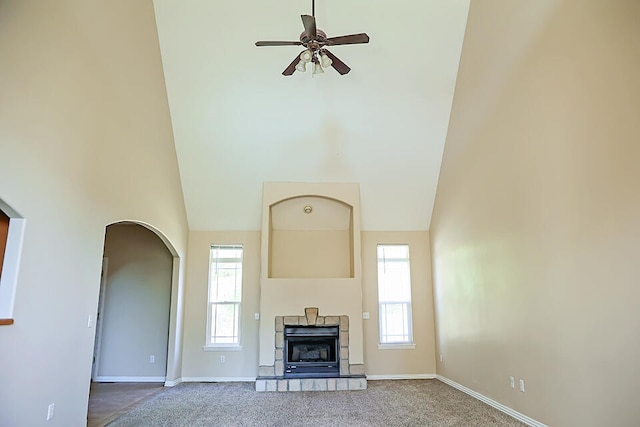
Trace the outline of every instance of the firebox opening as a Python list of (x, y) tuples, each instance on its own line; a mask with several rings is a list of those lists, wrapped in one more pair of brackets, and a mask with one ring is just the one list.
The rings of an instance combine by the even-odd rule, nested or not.
[(284, 378), (306, 378), (339, 376), (339, 326), (285, 326), (284, 334), (285, 342)]
[(332, 357), (332, 343), (328, 340), (322, 340), (322, 342), (314, 343), (311, 339), (307, 342), (293, 343), (290, 347), (291, 353), (288, 359), (292, 362), (328, 362), (335, 358), (335, 356)]

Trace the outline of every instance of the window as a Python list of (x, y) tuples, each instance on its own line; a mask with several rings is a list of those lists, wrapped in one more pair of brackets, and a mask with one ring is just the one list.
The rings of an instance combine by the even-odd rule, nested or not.
[(0, 279), (2, 276), (2, 271), (5, 252), (8, 234), (9, 228), (10, 219), (8, 215), (6, 215), (0, 208)]
[(377, 245), (378, 274), (378, 287), (380, 330), (380, 345), (412, 344), (413, 340), (412, 333), (411, 290), (409, 251), (408, 245)]
[(0, 325), (8, 325), (13, 324), (13, 312), (19, 267), (22, 250), (23, 239), (26, 221), (14, 210), (0, 199), (0, 307)]
[(239, 325), (242, 290), (242, 277), (243, 249), (242, 245), (212, 245), (210, 255), (209, 290), (209, 299), (207, 329), (207, 347), (239, 347)]

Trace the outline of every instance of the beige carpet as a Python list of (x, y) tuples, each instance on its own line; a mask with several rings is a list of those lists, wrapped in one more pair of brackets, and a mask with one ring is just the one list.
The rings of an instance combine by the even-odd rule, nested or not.
[(156, 396), (111, 423), (110, 427), (133, 426), (350, 426), (523, 426), (520, 422), (469, 396), (437, 380), (396, 380), (392, 381), (369, 381), (367, 391), (305, 392), (255, 392), (253, 383), (183, 383)]

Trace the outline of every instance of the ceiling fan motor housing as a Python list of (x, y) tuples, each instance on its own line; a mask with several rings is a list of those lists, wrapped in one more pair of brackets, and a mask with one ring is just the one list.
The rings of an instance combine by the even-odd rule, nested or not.
[(314, 41), (319, 43), (323, 43), (325, 42), (327, 37), (325, 32), (317, 28), (316, 32), (316, 36), (314, 40), (312, 40), (307, 36), (306, 32), (302, 32), (300, 36), (300, 41), (303, 45), (307, 46), (307, 44)]

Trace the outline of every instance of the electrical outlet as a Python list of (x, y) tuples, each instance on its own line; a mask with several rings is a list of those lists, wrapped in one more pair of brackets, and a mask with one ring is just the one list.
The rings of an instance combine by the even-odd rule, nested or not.
[(259, 320), (260, 318), (260, 313), (256, 312), (255, 314), (254, 312), (254, 318), (255, 320)]
[(47, 417), (47, 421), (51, 420), (54, 416), (54, 411), (55, 405), (56, 404), (52, 403), (48, 406)]
[(525, 392), (525, 382), (522, 378), (521, 380), (520, 378), (519, 383), (520, 392)]
[(363, 319), (367, 320), (370, 319), (370, 313), (368, 312), (363, 312)]
[(150, 363), (155, 363), (155, 357), (154, 355), (150, 355), (149, 360)]
[(515, 388), (515, 378), (512, 376), (510, 376), (510, 384), (511, 388)]
[(221, 355), (220, 358), (220, 363), (225, 363), (226, 359), (224, 355)]

